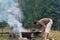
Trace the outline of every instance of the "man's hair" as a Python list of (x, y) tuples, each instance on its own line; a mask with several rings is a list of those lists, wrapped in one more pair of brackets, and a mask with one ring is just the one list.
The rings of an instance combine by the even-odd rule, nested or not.
[(36, 22), (38, 21), (34, 21), (34, 24), (38, 23)]

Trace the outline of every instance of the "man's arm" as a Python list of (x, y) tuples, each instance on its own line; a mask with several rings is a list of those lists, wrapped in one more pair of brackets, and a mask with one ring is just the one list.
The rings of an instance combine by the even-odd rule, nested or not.
[(14, 11), (12, 10), (14, 9), (11, 8), (7, 9), (8, 14), (9, 13), (12, 13)]
[(42, 27), (46, 28), (46, 25), (44, 23), (40, 22), (40, 23), (42, 26)]
[(24, 17), (24, 15), (21, 9), (20, 8), (18, 13), (19, 15), (20, 20), (19, 18), (20, 21), (21, 23)]
[(19, 22), (22, 22), (22, 18), (20, 16)]
[(11, 8), (7, 10), (8, 13), (12, 13), (12, 12)]
[(41, 29), (42, 33), (41, 36), (44, 37), (45, 29), (46, 29), (46, 25), (44, 23), (40, 23), (42, 26), (42, 31)]

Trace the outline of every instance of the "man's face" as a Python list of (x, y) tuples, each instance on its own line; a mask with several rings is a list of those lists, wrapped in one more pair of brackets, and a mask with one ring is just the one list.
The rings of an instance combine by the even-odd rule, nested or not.
[(15, 7), (19, 8), (17, 7), (19, 7), (19, 3), (15, 3)]
[(37, 22), (36, 25), (39, 25), (39, 22)]

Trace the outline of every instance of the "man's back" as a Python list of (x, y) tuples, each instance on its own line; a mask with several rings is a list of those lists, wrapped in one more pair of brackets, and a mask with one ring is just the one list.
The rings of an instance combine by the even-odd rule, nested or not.
[(41, 23), (47, 24), (50, 20), (49, 19), (51, 18), (44, 18), (38, 21)]

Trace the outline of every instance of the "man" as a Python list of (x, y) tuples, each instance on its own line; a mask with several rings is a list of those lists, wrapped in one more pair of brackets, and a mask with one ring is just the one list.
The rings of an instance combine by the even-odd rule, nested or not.
[(14, 6), (8, 9), (8, 12), (14, 16), (15, 16), (15, 17), (18, 21), (22, 22), (24, 18), (23, 12), (22, 12), (20, 7), (19, 9), (19, 3), (15, 3)]
[[(23, 12), (21, 11), (21, 9), (19, 9), (19, 3), (15, 3), (14, 6), (8, 9), (7, 12), (14, 17), (14, 18), (11, 17), (11, 18), (9, 18), (8, 23), (9, 23), (9, 25), (13, 25), (13, 29), (10, 30), (14, 32), (15, 31), (18, 32), (19, 31), (20, 32), (20, 38), (22, 38), (22, 33), (21, 32), (26, 32), (26, 29), (25, 29), (22, 27), (22, 22), (24, 18), (23, 18), (24, 16), (23, 16)], [(18, 28), (18, 31), (16, 31), (17, 30), (16, 28)], [(21, 25), (21, 27), (19, 25)], [(9, 21), (10, 20), (10, 22)], [(17, 23), (17, 22), (19, 22)], [(16, 25), (14, 26), (14, 25)], [(25, 30), (23, 31), (23, 30)], [(15, 18), (15, 19), (14, 19)], [(13, 23), (12, 23), (13, 22)], [(15, 27), (16, 26), (16, 27)]]
[(27, 32), (26, 29), (25, 30), (22, 26), (22, 22), (21, 24), (18, 20), (17, 21), (13, 15), (10, 14), (6, 17), (8, 17), (8, 20), (6, 21), (9, 25), (11, 29), (12, 28), (10, 32), (15, 33), (13, 34), (18, 33), (19, 37), (19, 40), (20, 40), (21, 37), (22, 39), (22, 33), (20, 32)]
[[(1, 5), (0, 6), (1, 7), (0, 10), (0, 22), (3, 22), (4, 21), (10, 25), (10, 27), (13, 27), (12, 32), (16, 33), (16, 32), (20, 33), (18, 34), (20, 37), (21, 39), (21, 33), (19, 32), (24, 32), (25, 31), (22, 27), (22, 23), (21, 23), (15, 18), (16, 17), (11, 14), (8, 14), (9, 13), (12, 11), (8, 11), (8, 13), (6, 11), (8, 8), (14, 5), (15, 2), (14, 3), (15, 0), (14, 1), (12, 0), (11, 1), (7, 0), (0, 0)], [(18, 13), (19, 12), (15, 12), (18, 11), (18, 9), (14, 12)], [(18, 5), (18, 3), (15, 4), (16, 5)], [(10, 2), (10, 3), (9, 4), (9, 2)], [(3, 9), (4, 9), (4, 10), (3, 11)], [(15, 9), (14, 8), (14, 10), (15, 10)]]
[(41, 19), (37, 21), (34, 22), (34, 24), (38, 25), (42, 25), (42, 35), (44, 35), (44, 40), (47, 40), (48, 38), (49, 33), (53, 23), (52, 19), (48, 18), (45, 18)]

